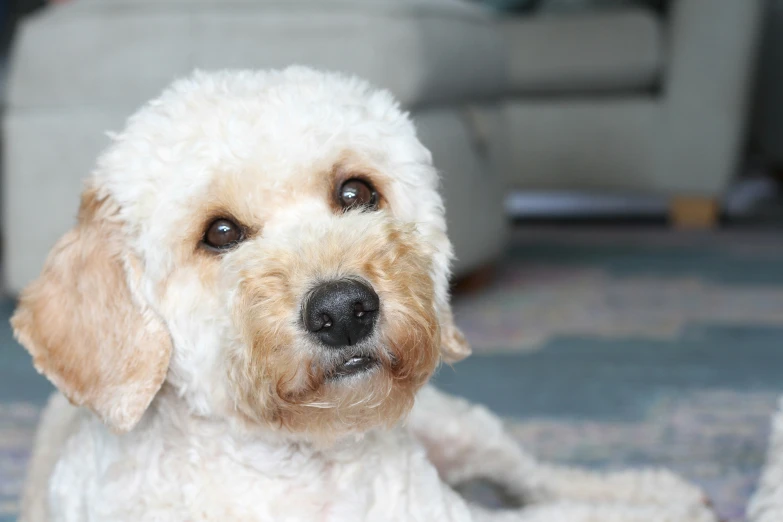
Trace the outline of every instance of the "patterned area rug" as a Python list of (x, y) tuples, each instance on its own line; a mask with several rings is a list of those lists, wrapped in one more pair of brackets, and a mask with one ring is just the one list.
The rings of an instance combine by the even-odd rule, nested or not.
[[(597, 468), (657, 465), (669, 466), (705, 487), (726, 520), (742, 521), (746, 500), (752, 491), (764, 458), (769, 420), (783, 383), (783, 235), (771, 233), (726, 232), (694, 235), (652, 230), (564, 229), (550, 227), (516, 232), (494, 283), (482, 293), (455, 297), (455, 314), (477, 354), (456, 366), (443, 368), (435, 379), (442, 388), (484, 403), (508, 419), (509, 427), (523, 445), (543, 458)], [(29, 358), (13, 341), (7, 323), (14, 303), (0, 302), (0, 463), (0, 522), (15, 520), (19, 492), (39, 410), (52, 388), (32, 369)]]
[(764, 461), (770, 418), (783, 384), (783, 234), (770, 232), (728, 231), (711, 234), (676, 234), (656, 230), (562, 229), (543, 228), (517, 232), (495, 282), (480, 294), (455, 297), (455, 315), (474, 347), (474, 356), (452, 368), (443, 368), (436, 379), (443, 388), (481, 401), (508, 418), (510, 428), (524, 446), (543, 458), (597, 468), (668, 466), (705, 487), (725, 520), (743, 521), (745, 507)]

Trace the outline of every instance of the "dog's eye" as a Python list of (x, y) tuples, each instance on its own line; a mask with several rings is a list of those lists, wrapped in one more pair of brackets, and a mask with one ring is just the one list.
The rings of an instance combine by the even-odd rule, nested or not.
[(244, 235), (240, 226), (233, 222), (223, 217), (212, 222), (207, 229), (203, 238), (204, 244), (214, 249), (223, 250), (230, 248), (244, 239)]
[(350, 179), (342, 184), (340, 188), (339, 195), (340, 203), (344, 209), (349, 209), (359, 207), (363, 207), (373, 210), (377, 208), (378, 204), (378, 194), (371, 185), (364, 181), (359, 179)]

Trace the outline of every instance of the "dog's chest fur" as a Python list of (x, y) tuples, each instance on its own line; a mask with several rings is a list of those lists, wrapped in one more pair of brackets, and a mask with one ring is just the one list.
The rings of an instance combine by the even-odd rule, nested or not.
[(226, 425), (179, 416), (169, 408), (154, 408), (135, 431), (116, 437), (89, 414), (82, 414), (51, 476), (50, 491), (50, 519), (54, 521), (98, 520), (125, 521), (289, 521), (331, 521), (468, 520), (465, 503), (439, 480), (437, 473), (422, 450), (404, 428), (369, 433), (360, 439), (341, 442), (338, 447), (319, 451), (305, 444), (261, 442), (229, 435)]

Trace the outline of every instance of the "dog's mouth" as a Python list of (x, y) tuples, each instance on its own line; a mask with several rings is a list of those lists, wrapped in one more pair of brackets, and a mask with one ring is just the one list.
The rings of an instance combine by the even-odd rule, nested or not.
[(362, 374), (371, 371), (379, 365), (378, 359), (369, 355), (353, 355), (343, 362), (337, 365), (331, 372), (329, 377), (334, 380)]

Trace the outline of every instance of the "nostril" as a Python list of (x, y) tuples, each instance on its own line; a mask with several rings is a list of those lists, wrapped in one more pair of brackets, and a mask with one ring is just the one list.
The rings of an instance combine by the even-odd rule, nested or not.
[(303, 322), (307, 330), (314, 333), (332, 327), (334, 321), (328, 314), (322, 313), (308, 314), (306, 308), (303, 312)]
[(366, 313), (370, 313), (374, 310), (366, 310), (364, 304), (360, 302), (358, 302), (354, 304), (354, 313), (355, 317), (359, 317), (359, 318), (363, 317)]
[(333, 322), (331, 318), (327, 314), (323, 314), (322, 317), (323, 324), (320, 329), (329, 328), (332, 326)]

